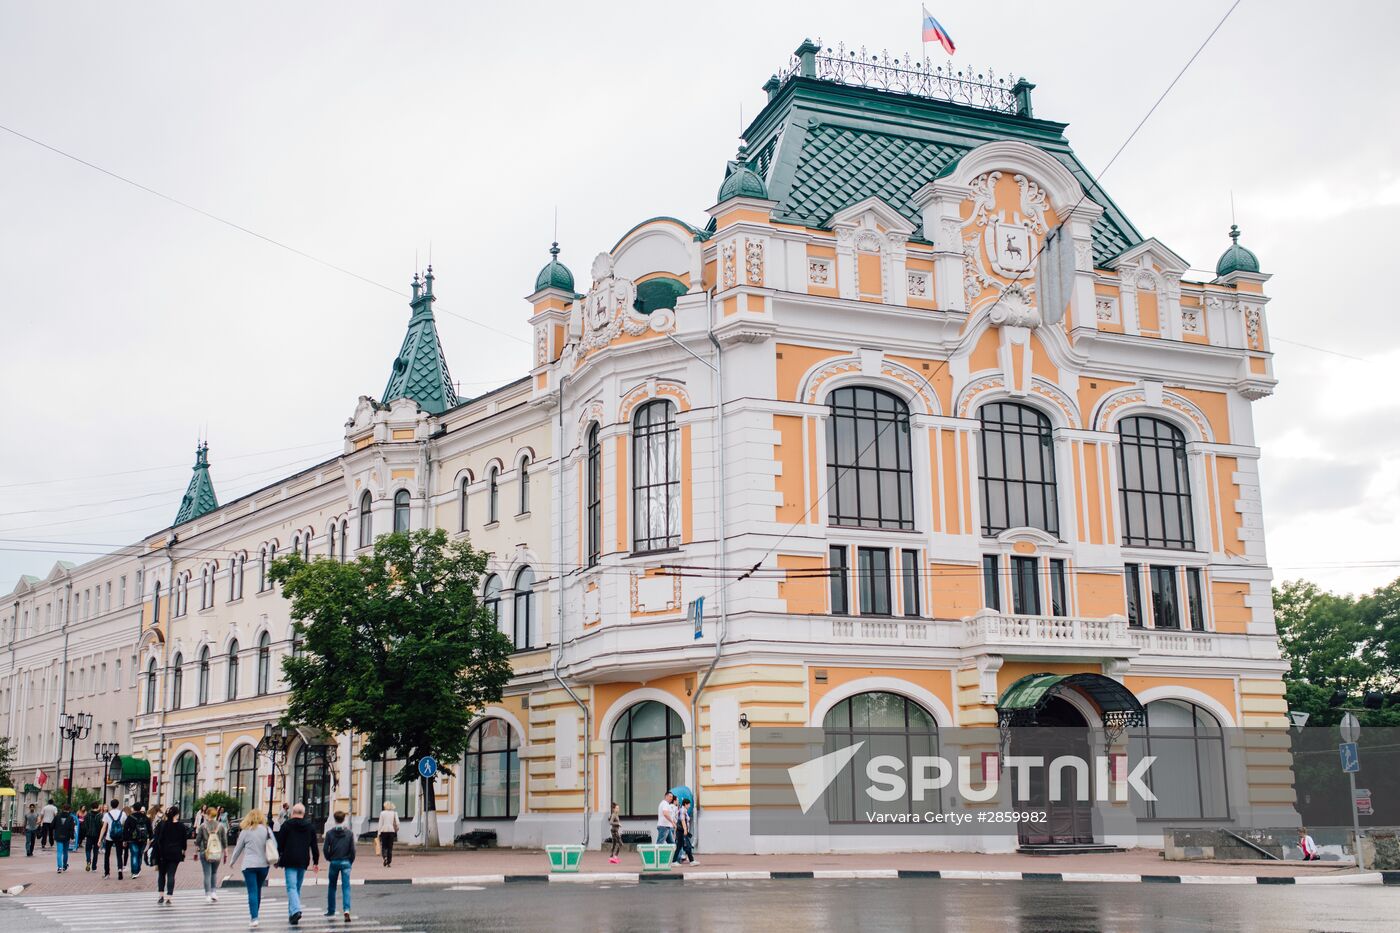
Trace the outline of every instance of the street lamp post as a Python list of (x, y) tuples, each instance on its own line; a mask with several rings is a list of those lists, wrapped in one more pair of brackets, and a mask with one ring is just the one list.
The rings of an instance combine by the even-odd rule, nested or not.
[(274, 726), (271, 722), (264, 724), (263, 736), (256, 748), (258, 753), (268, 753), (270, 765), (270, 776), (268, 792), (267, 815), (270, 824), (273, 817), (273, 793), (277, 765), (280, 758), (285, 768), (285, 755), (291, 739), (290, 733), (285, 725)]
[(110, 763), (119, 756), (118, 744), (114, 742), (108, 743), (99, 742), (94, 744), (94, 753), (96, 758), (102, 761), (102, 800), (104, 807), (106, 804), (106, 789), (108, 782)]
[[(60, 733), (60, 763), (61, 761), (61, 744), (65, 740), (70, 743), (70, 768), (69, 775), (68, 804), (72, 808), (74, 792), (76, 789), (74, 775), (74, 762), (77, 742), (85, 739), (90, 732), (93, 718), (91, 713), (78, 713), (74, 714), (60, 713), (58, 719), (58, 725)], [(62, 775), (59, 774), (59, 787), (62, 788)]]

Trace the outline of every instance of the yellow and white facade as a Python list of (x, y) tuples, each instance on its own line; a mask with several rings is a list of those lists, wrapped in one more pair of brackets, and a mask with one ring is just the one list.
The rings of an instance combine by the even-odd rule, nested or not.
[[(1263, 531), (1252, 408), (1274, 385), (1259, 263), (1236, 244), (1212, 281), (1188, 281), (1186, 261), (1133, 228), (1075, 161), (1058, 125), (1031, 117), (1028, 85), (1003, 110), (850, 85), (825, 73), (821, 51), (806, 43), (753, 124), (705, 224), (660, 217), (640, 223), (594, 260), (584, 293), (555, 256), (527, 300), (535, 338), (529, 374), (480, 398), (457, 402), (446, 384), (426, 403), (416, 391), (356, 405), (341, 456), (145, 539), (112, 572), (140, 582), (139, 622), (122, 618), (139, 681), (109, 701), (132, 721), (129, 745), (161, 777), (157, 795), (257, 786), (256, 804), (267, 805), (268, 757), (244, 752), (286, 705), (277, 661), (294, 647), (287, 602), (261, 582), (263, 559), (291, 548), (343, 560), (393, 528), (441, 527), (493, 553), (491, 595), (517, 645), (516, 676), (464, 761), (438, 787), (441, 838), (485, 828), (507, 846), (602, 838), (610, 802), (621, 801), (632, 830), (653, 827), (658, 793), (674, 783), (697, 788), (702, 842), (711, 852), (909, 846), (893, 840), (755, 838), (749, 831), (748, 736), (762, 725), (819, 725), (847, 699), (870, 692), (894, 694), (918, 705), (940, 728), (997, 724), (999, 698), (1024, 674), (1094, 672), (1120, 683), (1148, 708), (1209, 715), (1220, 727), (1287, 725)], [(296, 738), (274, 788), (275, 801), (319, 795), (366, 828), (383, 796), (380, 772), (356, 758), (353, 736)], [(35, 598), (25, 584), (5, 601), (7, 651), (0, 670), (6, 734), (33, 732), (27, 698), (35, 646), (58, 636), (22, 623)], [(1291, 775), (1285, 767), (1231, 776), (1230, 814), (1290, 811)], [(1054, 230), (1065, 253), (1055, 283), (1035, 260)], [(1099, 842), (1160, 844), (1161, 821)], [(1003, 848), (1014, 838), (919, 840), (918, 845)], [(407, 340), (395, 372), (441, 356)], [(431, 302), (414, 298), (417, 328), (431, 326)], [(704, 598), (699, 639), (689, 609)]]

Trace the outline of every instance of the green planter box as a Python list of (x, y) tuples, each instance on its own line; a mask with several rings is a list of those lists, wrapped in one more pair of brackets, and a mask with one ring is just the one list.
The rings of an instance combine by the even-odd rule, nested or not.
[(670, 870), (675, 846), (668, 844), (640, 844), (636, 847), (641, 856), (644, 871), (658, 872)]
[(578, 873), (584, 849), (583, 845), (566, 844), (560, 845), (549, 845), (545, 847), (550, 860), (551, 873)]

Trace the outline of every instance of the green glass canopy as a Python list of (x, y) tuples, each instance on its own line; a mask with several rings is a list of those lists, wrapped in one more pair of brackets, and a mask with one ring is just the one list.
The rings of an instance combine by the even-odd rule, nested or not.
[(1099, 710), (1104, 723), (1121, 728), (1125, 726), (1140, 726), (1145, 720), (1145, 713), (1141, 704), (1128, 688), (1103, 674), (1081, 673), (1065, 675), (1043, 672), (1024, 676), (1007, 688), (997, 702), (999, 718), (1003, 724), (1015, 726), (1035, 725), (1038, 714), (1053, 697), (1067, 691), (1077, 692), (1091, 700)]
[(150, 776), (150, 764), (148, 760), (125, 755), (121, 755), (111, 761), (109, 768), (108, 780), (112, 783), (126, 783), (149, 782)]

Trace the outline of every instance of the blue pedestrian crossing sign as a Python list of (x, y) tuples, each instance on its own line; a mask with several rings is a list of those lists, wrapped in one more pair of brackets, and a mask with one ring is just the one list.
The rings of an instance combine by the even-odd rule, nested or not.
[(418, 760), (418, 771), (423, 778), (431, 778), (438, 772), (438, 764), (435, 758), (431, 756), (424, 756)]
[(1359, 755), (1357, 743), (1353, 742), (1344, 742), (1339, 744), (1339, 750), (1342, 769), (1343, 773), (1359, 773)]

